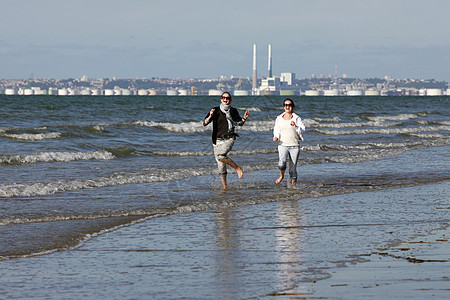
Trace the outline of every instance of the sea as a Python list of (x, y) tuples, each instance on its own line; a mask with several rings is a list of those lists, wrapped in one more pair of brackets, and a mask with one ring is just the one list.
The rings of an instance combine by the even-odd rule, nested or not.
[(327, 97), (291, 96), (296, 105), (295, 112), (300, 115), (306, 126), (298, 167), (298, 186), (290, 187), (287, 180), (277, 186), (277, 144), (271, 140), (275, 117), (282, 112), (283, 96), (250, 96), (234, 97), (231, 104), (242, 114), (249, 109), (250, 115), (245, 125), (237, 129), (238, 136), (230, 156), (245, 172), (241, 180), (231, 168), (228, 173), (229, 189), (223, 192), (212, 150), (211, 125), (204, 127), (202, 121), (211, 108), (220, 104), (219, 96), (13, 96), (0, 95), (0, 261), (23, 259), (81, 248), (89, 241), (122, 228), (136, 226), (150, 219), (168, 220), (175, 215), (230, 209), (268, 203), (314, 198), (318, 206), (322, 205), (320, 199), (328, 196), (437, 184), (450, 181), (450, 98), (445, 96)]

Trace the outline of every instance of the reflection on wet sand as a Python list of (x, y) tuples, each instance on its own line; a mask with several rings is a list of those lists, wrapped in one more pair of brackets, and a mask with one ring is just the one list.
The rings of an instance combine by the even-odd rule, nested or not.
[(236, 211), (226, 209), (216, 213), (216, 231), (215, 235), (216, 239), (216, 268), (215, 277), (218, 295), (237, 295), (237, 287), (239, 275), (235, 273), (239, 270), (238, 263), (238, 257), (235, 256), (239, 254), (239, 218), (236, 217)]
[(299, 281), (302, 261), (301, 257), (304, 241), (304, 234), (302, 231), (301, 223), (304, 217), (301, 210), (299, 201), (288, 201), (277, 203), (277, 213), (276, 248), (276, 252), (278, 256), (278, 269), (277, 273), (278, 281), (278, 291), (282, 291), (286, 292), (296, 287)]

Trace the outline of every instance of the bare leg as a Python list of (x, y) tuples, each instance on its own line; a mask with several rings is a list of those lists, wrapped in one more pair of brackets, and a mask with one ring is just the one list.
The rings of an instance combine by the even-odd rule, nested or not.
[(222, 187), (223, 185), (223, 190), (226, 190), (227, 188), (227, 181), (226, 177), (221, 177)]
[(280, 177), (274, 182), (277, 184), (279, 184), (284, 178), (284, 176), (285, 170), (280, 170)]
[(297, 179), (291, 179), (291, 187), (294, 187), (292, 188), (296, 187), (296, 185)]
[(242, 168), (237, 165), (231, 158), (227, 157), (228, 158), (218, 160), (228, 165), (234, 169), (235, 169), (238, 175), (238, 178), (242, 178), (243, 174), (243, 172)]

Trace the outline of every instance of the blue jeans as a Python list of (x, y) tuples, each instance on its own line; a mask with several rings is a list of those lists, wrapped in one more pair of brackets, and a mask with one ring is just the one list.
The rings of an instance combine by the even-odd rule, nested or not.
[(286, 170), (287, 161), (289, 160), (289, 174), (291, 179), (297, 179), (297, 173), (296, 169), (300, 150), (300, 146), (287, 146), (279, 145), (278, 147), (279, 159), (278, 166), (279, 170)]

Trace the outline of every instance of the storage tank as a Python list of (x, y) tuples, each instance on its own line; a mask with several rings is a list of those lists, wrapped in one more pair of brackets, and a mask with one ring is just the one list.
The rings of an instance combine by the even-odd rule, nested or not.
[(101, 91), (97, 89), (92, 89), (91, 91), (92, 95), (96, 95), (95, 96), (101, 95)]
[(146, 96), (148, 95), (148, 91), (144, 89), (139, 89), (137, 94), (139, 95), (137, 96)]
[(148, 91), (148, 95), (151, 96), (155, 96), (157, 93), (155, 89), (151, 89), (149, 90)]
[(41, 90), (41, 88), (39, 87), (32, 87), (30, 88), (34, 91), (33, 92), (32, 94), (37, 95), (44, 95), (46, 94), (46, 90)]
[(243, 90), (234, 90), (233, 95), (236, 96), (247, 96), (249, 95), (249, 91)]
[(280, 95), (283, 96), (294, 96), (296, 95), (296, 91), (294, 90), (280, 90)]
[(335, 89), (330, 89), (332, 90), (324, 90), (324, 96), (337, 96), (339, 95), (339, 91)]
[(268, 96), (272, 96), (275, 95), (275, 92), (267, 89), (263, 90), (261, 90), (260, 93), (260, 95)]
[(450, 96), (450, 88), (446, 90), (446, 95), (449, 96)]
[(169, 96), (177, 96), (178, 94), (177, 90), (170, 90), (170, 89), (166, 91), (166, 95)]
[(364, 93), (365, 96), (378, 96), (380, 95), (379, 91), (373, 90), (366, 90)]
[(434, 88), (432, 89), (427, 89), (426, 91), (426, 95), (429, 96), (442, 96), (443, 94), (442, 90), (440, 89)]
[(131, 90), (127, 89), (122, 89), (121, 91), (121, 95), (124, 96), (130, 96), (131, 94)]
[(182, 96), (187, 96), (188, 94), (188, 90), (183, 89), (179, 89), (181, 90), (178, 90), (179, 95)]
[(210, 89), (208, 92), (208, 95), (211, 96), (221, 96), (223, 92), (219, 90)]
[(91, 91), (87, 89), (82, 89), (84, 90), (81, 90), (80, 94), (84, 96), (86, 96), (91, 95)]
[(5, 90), (5, 95), (14, 95), (16, 94), (16, 90), (12, 88), (8, 88), (6, 89)]
[(35, 92), (31, 89), (27, 89), (29, 88), (23, 90), (23, 95), (33, 95), (34, 93)]
[(104, 95), (106, 96), (110, 96), (114, 95), (114, 90), (110, 89), (105, 89), (104, 91)]
[(347, 91), (347, 96), (363, 96), (363, 91), (361, 90), (351, 90)]
[(320, 92), (316, 90), (306, 90), (305, 92), (305, 96), (319, 96), (320, 94)]
[(68, 94), (68, 93), (67, 89), (63, 88), (64, 89), (58, 89), (58, 95), (63, 96), (67, 96)]

